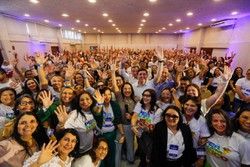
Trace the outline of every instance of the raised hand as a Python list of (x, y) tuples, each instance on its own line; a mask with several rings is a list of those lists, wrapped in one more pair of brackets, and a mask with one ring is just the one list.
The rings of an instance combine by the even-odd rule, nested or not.
[(57, 147), (59, 147), (60, 144), (57, 144), (56, 146), (57, 141), (53, 141), (51, 139), (50, 141), (47, 145), (46, 147), (44, 142), (41, 152), (41, 153), (37, 161), (37, 164), (41, 165), (49, 161), (59, 153), (56, 151), (55, 151)]
[(39, 98), (42, 100), (43, 104), (44, 109), (45, 108), (49, 108), (53, 103), (55, 98), (53, 98), (55, 97), (51, 98), (51, 92), (50, 91), (46, 92), (48, 91), (43, 91), (39, 94)]
[(46, 59), (44, 55), (45, 54), (40, 53), (36, 53), (34, 57), (36, 62), (36, 64), (43, 64), (48, 60), (48, 56)]
[(58, 109), (54, 111), (57, 116), (58, 119), (61, 125), (65, 125), (64, 124), (67, 120), (69, 118), (69, 114), (67, 114), (66, 107), (67, 106), (61, 105), (60, 105), (56, 108)]
[(224, 82), (226, 82), (230, 80), (232, 76), (233, 73), (229, 67), (230, 66), (224, 66), (224, 70), (223, 75), (221, 72), (221, 76)]
[(104, 95), (101, 95), (100, 91), (99, 90), (95, 90), (93, 98), (97, 101), (97, 103), (101, 104), (104, 103)]
[(70, 80), (75, 74), (76, 71), (75, 70), (74, 65), (73, 67), (72, 63), (71, 61), (68, 65), (68, 67), (65, 74), (65, 79), (66, 79)]

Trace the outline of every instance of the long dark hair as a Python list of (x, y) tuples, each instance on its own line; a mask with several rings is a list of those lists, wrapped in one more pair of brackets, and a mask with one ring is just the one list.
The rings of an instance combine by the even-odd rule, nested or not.
[(241, 110), (237, 112), (234, 118), (232, 118), (231, 123), (232, 121), (233, 129), (236, 133), (240, 128), (241, 128), (239, 122), (239, 118), (242, 113), (246, 111), (246, 112), (250, 112), (250, 107), (244, 107), (240, 109)]
[[(151, 96), (150, 107), (149, 111), (151, 114), (151, 111), (156, 111), (156, 110), (158, 107), (156, 104), (157, 99), (156, 94), (156, 92), (152, 89), (147, 89), (143, 91), (142, 96), (145, 92), (149, 92)], [(147, 109), (144, 107), (146, 107), (144, 103), (143, 98), (140, 100), (141, 105), (143, 109)]]
[(92, 162), (95, 162), (97, 158), (96, 155), (95, 151), (98, 147), (101, 142), (105, 142), (108, 146), (108, 143), (106, 139), (99, 137), (101, 138), (97, 138), (96, 140), (93, 144), (93, 146), (89, 153), (90, 156), (92, 160)]
[(130, 98), (135, 102), (136, 102), (134, 98), (135, 98), (134, 91), (133, 87), (131, 83), (126, 82), (122, 85), (121, 89), (121, 93), (124, 100), (125, 96), (123, 90), (125, 85), (129, 85), (131, 88), (131, 93)]
[(79, 94), (76, 99), (77, 104), (76, 108), (77, 112), (77, 115), (75, 119), (77, 118), (79, 113), (81, 114), (79, 115), (82, 115), (86, 120), (86, 117), (83, 111), (82, 112), (82, 107), (81, 109), (79, 102), (80, 104), (80, 97), (84, 94), (86, 94), (91, 98), (92, 102), (91, 106), (90, 107), (90, 111), (93, 109), (96, 104), (96, 101), (95, 100), (89, 92), (84, 92), (80, 94)]
[[(194, 102), (197, 107), (197, 110), (195, 114), (194, 113), (194, 117), (197, 121), (199, 118), (201, 114), (202, 116), (201, 109), (201, 102), (198, 97), (186, 96), (188, 97), (184, 98), (183, 103), (182, 102), (183, 106), (186, 105), (184, 104), (190, 100)], [(182, 114), (185, 114), (184, 106), (183, 109), (182, 110)]]
[(188, 85), (187, 86), (185, 90), (184, 97), (188, 96), (187, 95), (187, 92), (188, 88), (192, 86), (196, 88), (198, 92), (198, 98), (201, 99), (201, 93), (200, 89), (198, 85), (193, 83), (191, 83)]
[(15, 97), (14, 101), (15, 100), (16, 100), (17, 93), (16, 93), (15, 89), (8, 87), (3, 87), (5, 88), (1, 88), (0, 91), (0, 103), (2, 103), (1, 100), (2, 93), (6, 91), (12, 91), (14, 93)]
[(173, 105), (171, 105), (167, 107), (162, 114), (163, 120), (164, 121), (166, 120), (164, 119), (166, 115), (166, 113), (169, 109), (173, 109), (174, 110), (178, 113), (179, 119), (179, 121), (177, 125), (177, 130), (179, 130), (179, 129), (183, 124), (183, 120), (181, 112), (181, 110), (177, 107)]
[(49, 139), (47, 135), (46, 134), (45, 130), (42, 125), (35, 113), (31, 112), (23, 112), (25, 113), (20, 113), (20, 115), (16, 118), (14, 126), (14, 128), (13, 132), (11, 136), (22, 146), (23, 146), (26, 152), (30, 157), (33, 153), (30, 146), (29, 147), (28, 143), (22, 140), (20, 134), (18, 132), (18, 124), (21, 118), (26, 115), (34, 116), (38, 124), (37, 128), (36, 129), (32, 135), (35, 140), (40, 148), (42, 147), (43, 143), (48, 143), (49, 141)]
[(222, 116), (226, 121), (226, 131), (225, 135), (228, 136), (230, 136), (231, 137), (233, 132), (232, 125), (230, 119), (225, 112), (221, 109), (215, 109), (213, 110), (212, 110), (208, 113), (206, 117), (207, 119), (207, 125), (209, 129), (211, 136), (214, 134), (215, 130), (213, 126), (212, 125), (212, 118), (214, 114), (218, 114)]
[(20, 104), (22, 99), (25, 98), (30, 98), (33, 102), (35, 106), (33, 112), (36, 113), (37, 109), (36, 111), (37, 107), (37, 104), (33, 97), (31, 95), (27, 94), (22, 94), (24, 95), (19, 96), (16, 100), (14, 107), (14, 113), (16, 117), (20, 114), (20, 110), (19, 112), (18, 107)]
[(57, 136), (57, 141), (59, 141), (68, 133), (73, 134), (71, 135), (76, 136), (77, 142), (74, 148), (69, 154), (69, 156), (76, 158), (79, 156), (80, 140), (78, 132), (74, 129), (70, 128), (66, 128), (68, 129), (64, 129), (64, 130), (59, 132)]
[(25, 94), (24, 93), (32, 95), (33, 94), (31, 90), (28, 88), (27, 83), (27, 82), (31, 80), (35, 82), (37, 87), (36, 88), (36, 92), (38, 92), (40, 90), (38, 82), (34, 79), (27, 79), (24, 84), (23, 91), (22, 90), (23, 93), (21, 94)]

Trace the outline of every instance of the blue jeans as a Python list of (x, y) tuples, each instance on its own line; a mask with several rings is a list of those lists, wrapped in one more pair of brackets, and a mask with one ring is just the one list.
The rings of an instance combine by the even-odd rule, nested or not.
[[(134, 134), (131, 129), (132, 126), (130, 125), (123, 125), (125, 136), (125, 141), (123, 142), (126, 142), (126, 156), (128, 161), (130, 162), (134, 162)], [(119, 167), (121, 166), (122, 145), (123, 144), (117, 143), (116, 143), (116, 158), (115, 156), (116, 161), (116, 165), (114, 166)], [(116, 140), (119, 140), (121, 136), (120, 133), (118, 133), (116, 138), (118, 139)]]
[(234, 99), (233, 108), (233, 112), (236, 113), (237, 112), (239, 108), (248, 107), (250, 107), (250, 103), (247, 103), (243, 101), (236, 98)]

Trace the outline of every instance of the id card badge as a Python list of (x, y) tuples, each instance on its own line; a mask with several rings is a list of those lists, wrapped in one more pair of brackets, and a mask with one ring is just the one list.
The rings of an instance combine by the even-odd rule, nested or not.
[(168, 155), (168, 158), (172, 159), (176, 159), (178, 155), (178, 152), (179, 146), (177, 145), (170, 144)]
[(198, 158), (203, 158), (203, 160), (206, 156), (205, 152), (205, 148), (198, 148), (196, 149), (197, 157)]

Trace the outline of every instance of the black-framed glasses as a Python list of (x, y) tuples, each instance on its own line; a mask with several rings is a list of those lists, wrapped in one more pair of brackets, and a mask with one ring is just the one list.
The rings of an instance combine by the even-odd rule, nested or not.
[(21, 101), (20, 104), (22, 106), (27, 106), (29, 104), (30, 105), (34, 105), (34, 102), (32, 101)]
[(165, 116), (168, 118), (178, 119), (179, 117), (179, 116), (172, 114), (167, 113)]

